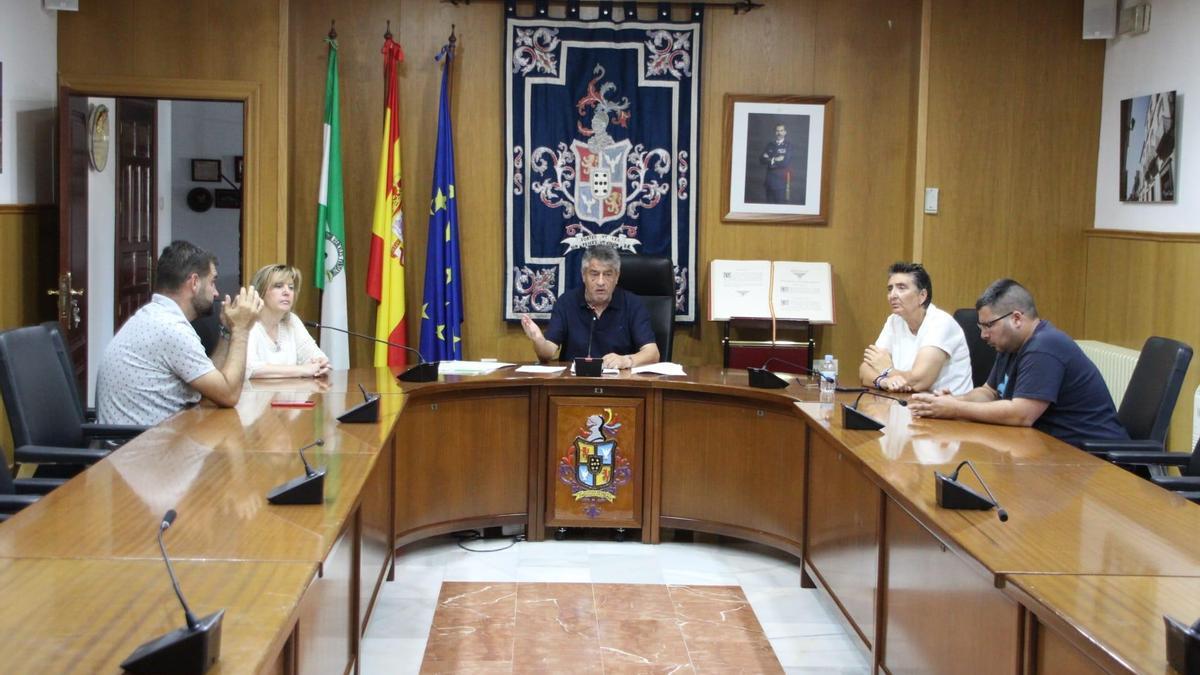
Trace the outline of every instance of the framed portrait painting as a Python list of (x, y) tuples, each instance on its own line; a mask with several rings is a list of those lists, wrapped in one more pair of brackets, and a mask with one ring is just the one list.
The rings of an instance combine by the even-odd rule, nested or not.
[(827, 223), (829, 207), (828, 190), (832, 141), (832, 96), (763, 96), (728, 94), (725, 98), (725, 143), (724, 152), (725, 186), (722, 203), (725, 222), (765, 222), (823, 224)]

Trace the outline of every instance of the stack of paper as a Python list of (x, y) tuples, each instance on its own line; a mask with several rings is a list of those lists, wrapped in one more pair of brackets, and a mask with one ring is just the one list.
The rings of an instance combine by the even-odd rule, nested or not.
[(438, 365), (438, 373), (443, 374), (476, 375), (490, 373), (501, 368), (515, 365), (516, 364), (493, 361), (441, 361)]
[(670, 376), (685, 376), (686, 374), (681, 364), (670, 362), (659, 362), (657, 363), (634, 367), (631, 372), (634, 374), (649, 373)]

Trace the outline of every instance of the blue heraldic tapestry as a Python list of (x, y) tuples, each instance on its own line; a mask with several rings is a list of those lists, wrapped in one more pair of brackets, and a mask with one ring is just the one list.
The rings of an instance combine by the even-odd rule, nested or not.
[(686, 21), (671, 21), (669, 7), (661, 5), (654, 20), (641, 20), (629, 3), (621, 3), (624, 19), (616, 22), (611, 3), (601, 3), (597, 20), (579, 20), (578, 3), (567, 3), (567, 19), (548, 18), (543, 1), (537, 7), (538, 18), (518, 18), (510, 5), (506, 26), (506, 142), (507, 150), (505, 319), (514, 320), (526, 313), (538, 319), (547, 319), (561, 293), (582, 285), (579, 269), (584, 248), (607, 243), (622, 253), (667, 256), (674, 260), (677, 321), (696, 321), (695, 293), (697, 188), (701, 11), (694, 8)]

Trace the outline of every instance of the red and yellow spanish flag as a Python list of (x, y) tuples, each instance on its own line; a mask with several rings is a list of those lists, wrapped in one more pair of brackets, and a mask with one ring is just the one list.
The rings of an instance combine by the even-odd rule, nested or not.
[[(397, 65), (403, 58), (402, 48), (388, 35), (381, 51), (384, 57), (385, 99), (384, 125), (367, 278), (367, 294), (379, 302), (376, 325), (376, 338), (406, 346), (406, 326), (404, 225), (403, 221), (400, 135), (397, 75)], [(377, 366), (402, 366), (406, 364), (405, 351), (376, 342), (373, 362)]]

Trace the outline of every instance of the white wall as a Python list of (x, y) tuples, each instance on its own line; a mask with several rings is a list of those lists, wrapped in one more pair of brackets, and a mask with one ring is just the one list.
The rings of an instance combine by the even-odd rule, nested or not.
[[(1189, 165), (1189, 149), (1200, 142), (1200, 135), (1189, 138), (1189, 127), (1200, 133), (1200, 123), (1195, 124), (1200, 111), (1190, 111), (1186, 105), (1188, 93), (1200, 92), (1200, 3), (1195, 0), (1153, 0), (1150, 31), (1142, 35), (1124, 36), (1109, 40), (1106, 48), (1101, 129), (1098, 159), (1095, 228), (1171, 232), (1200, 232), (1200, 166)], [(1117, 192), (1119, 178), (1120, 100), (1171, 90), (1176, 90), (1177, 138), (1177, 160), (1176, 202), (1160, 204), (1120, 203)], [(1199, 151), (1193, 161), (1200, 161)]]
[(171, 237), (188, 241), (216, 254), (219, 261), (218, 289), (221, 294), (235, 295), (240, 284), (240, 244), (239, 209), (214, 208), (202, 213), (193, 212), (187, 205), (186, 195), (194, 187), (229, 189), (228, 183), (192, 182), (191, 177), (191, 159), (221, 159), (222, 171), (232, 181), (234, 177), (234, 157), (243, 155), (243, 104), (231, 102), (189, 101), (173, 101), (171, 128), (172, 144)]
[(2, 115), (0, 129), (0, 203), (49, 204), (54, 202), (53, 140), (56, 118), (57, 12), (43, 10), (41, 0), (0, 0), (0, 61), (2, 65)]
[(88, 244), (89, 258), (87, 288), (88, 297), (87, 376), (87, 398), (90, 406), (94, 401), (96, 373), (103, 353), (114, 333), (115, 295), (115, 203), (117, 155), (115, 122), (116, 118), (115, 98), (88, 98), (89, 114), (93, 106), (100, 104), (108, 106), (112, 141), (107, 165), (102, 173), (88, 167)]

